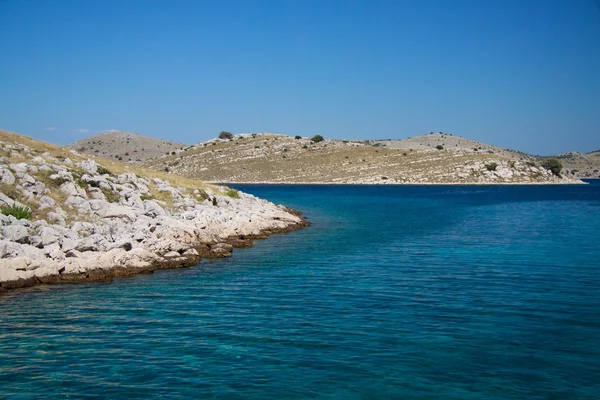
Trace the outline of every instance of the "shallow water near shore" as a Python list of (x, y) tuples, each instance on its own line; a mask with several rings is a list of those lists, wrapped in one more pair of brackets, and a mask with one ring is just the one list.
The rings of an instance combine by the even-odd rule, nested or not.
[(85, 284), (36, 287), (0, 295), (0, 397), (13, 399), (82, 397), (123, 398), (317, 399), (393, 399), (442, 398), (447, 399), (600, 398), (600, 181), (587, 186), (332, 186), (238, 185), (241, 190), (303, 211), (314, 224), (306, 229), (256, 242), (253, 248), (236, 250), (230, 259), (208, 261), (189, 269), (163, 271), (116, 280), (111, 284)]

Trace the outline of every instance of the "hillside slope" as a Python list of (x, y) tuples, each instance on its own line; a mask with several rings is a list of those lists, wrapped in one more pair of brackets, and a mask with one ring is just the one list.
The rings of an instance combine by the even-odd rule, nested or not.
[(148, 160), (144, 165), (150, 168), (167, 171), (212, 182), (256, 183), (261, 182), (286, 183), (329, 183), (426, 184), (430, 183), (447, 184), (462, 183), (466, 184), (507, 183), (582, 183), (572, 176), (555, 176), (549, 171), (540, 167), (539, 161), (532, 156), (487, 145), (476, 145), (467, 139), (441, 134), (434, 134), (402, 141), (354, 141), (326, 140), (316, 143), (307, 138), (296, 139), (290, 136), (274, 134), (240, 134), (229, 140), (215, 139), (189, 147), (175, 155), (164, 155), (157, 159)]
[(79, 141), (71, 144), (68, 147), (83, 153), (107, 158), (111, 158), (134, 163), (161, 156), (186, 147), (186, 145), (180, 143), (157, 139), (129, 132), (117, 131), (109, 131)]
[(0, 286), (0, 291), (40, 283), (68, 282), (85, 280), (106, 281), (113, 277), (164, 268), (196, 265), (202, 257), (221, 257), (231, 255), (232, 245), (247, 246), (249, 239), (300, 228), (307, 225), (295, 212), (241, 192), (161, 172), (146, 170), (130, 165), (100, 158), (92, 159), (71, 149), (56, 146), (0, 130)]
[(466, 153), (471, 153), (492, 152), (495, 154), (510, 157), (524, 158), (533, 157), (524, 153), (513, 150), (507, 149), (466, 138), (439, 132), (441, 133), (433, 133), (400, 140), (395, 139), (374, 141), (373, 142), (389, 148), (406, 149), (429, 151), (436, 151), (438, 146), (442, 145), (444, 149), (450, 151), (458, 151)]
[(583, 178), (600, 178), (600, 150), (588, 153), (571, 152), (555, 156), (560, 160), (564, 167), (563, 170), (565, 174), (569, 174), (576, 177)]

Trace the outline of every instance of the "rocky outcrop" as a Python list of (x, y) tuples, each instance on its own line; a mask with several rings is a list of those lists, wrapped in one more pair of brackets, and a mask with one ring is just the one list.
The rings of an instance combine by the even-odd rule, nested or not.
[[(202, 257), (229, 257), (234, 247), (251, 245), (251, 240), (274, 233), (291, 231), (309, 225), (306, 221), (288, 209), (244, 193), (198, 182), (197, 186), (181, 185), (159, 178), (144, 178), (134, 173), (113, 174), (93, 160), (74, 161), (68, 158), (60, 160), (48, 153), (41, 153), (27, 146), (2, 143), (0, 149), (4, 154), (0, 159), (0, 205), (4, 206), (0, 219), (0, 290), (29, 286), (41, 283), (88, 281), (110, 281), (113, 277), (150, 272), (156, 269), (184, 267), (197, 264)], [(32, 219), (17, 219), (10, 210), (11, 206), (28, 207), (32, 212)]]

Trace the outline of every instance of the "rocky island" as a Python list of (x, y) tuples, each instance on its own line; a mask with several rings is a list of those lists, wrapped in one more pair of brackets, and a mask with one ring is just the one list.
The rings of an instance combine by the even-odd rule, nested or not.
[(110, 160), (95, 160), (74, 150), (52, 145), (0, 130), (0, 287), (0, 291), (39, 284), (86, 281), (110, 281), (113, 277), (150, 272), (157, 269), (182, 267), (195, 265), (204, 257), (225, 257), (231, 255), (233, 247), (250, 246), (253, 239), (263, 238), (271, 234), (291, 231), (307, 226), (308, 222), (295, 211), (235, 190), (173, 175), (143, 169)]
[(163, 154), (159, 157), (146, 160), (139, 165), (160, 171), (167, 171), (192, 178), (218, 183), (244, 183), (371, 184), (578, 184), (584, 183), (565, 166), (564, 171), (554, 170), (546, 164), (550, 157), (539, 157), (444, 133), (433, 133), (403, 140), (336, 140), (324, 138), (320, 135), (308, 137), (264, 133), (227, 135)]

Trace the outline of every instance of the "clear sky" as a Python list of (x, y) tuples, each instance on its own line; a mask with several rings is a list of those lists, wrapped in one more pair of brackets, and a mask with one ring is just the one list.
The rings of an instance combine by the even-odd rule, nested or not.
[(438, 130), (536, 154), (600, 150), (600, 0), (335, 0), (220, 1), (86, 0), (34, 1), (0, 0), (0, 128), (63, 145), (112, 128), (191, 144), (214, 137), (223, 129), (235, 133), (264, 131), (309, 136), (319, 133), (328, 138), (351, 139), (405, 138)]

